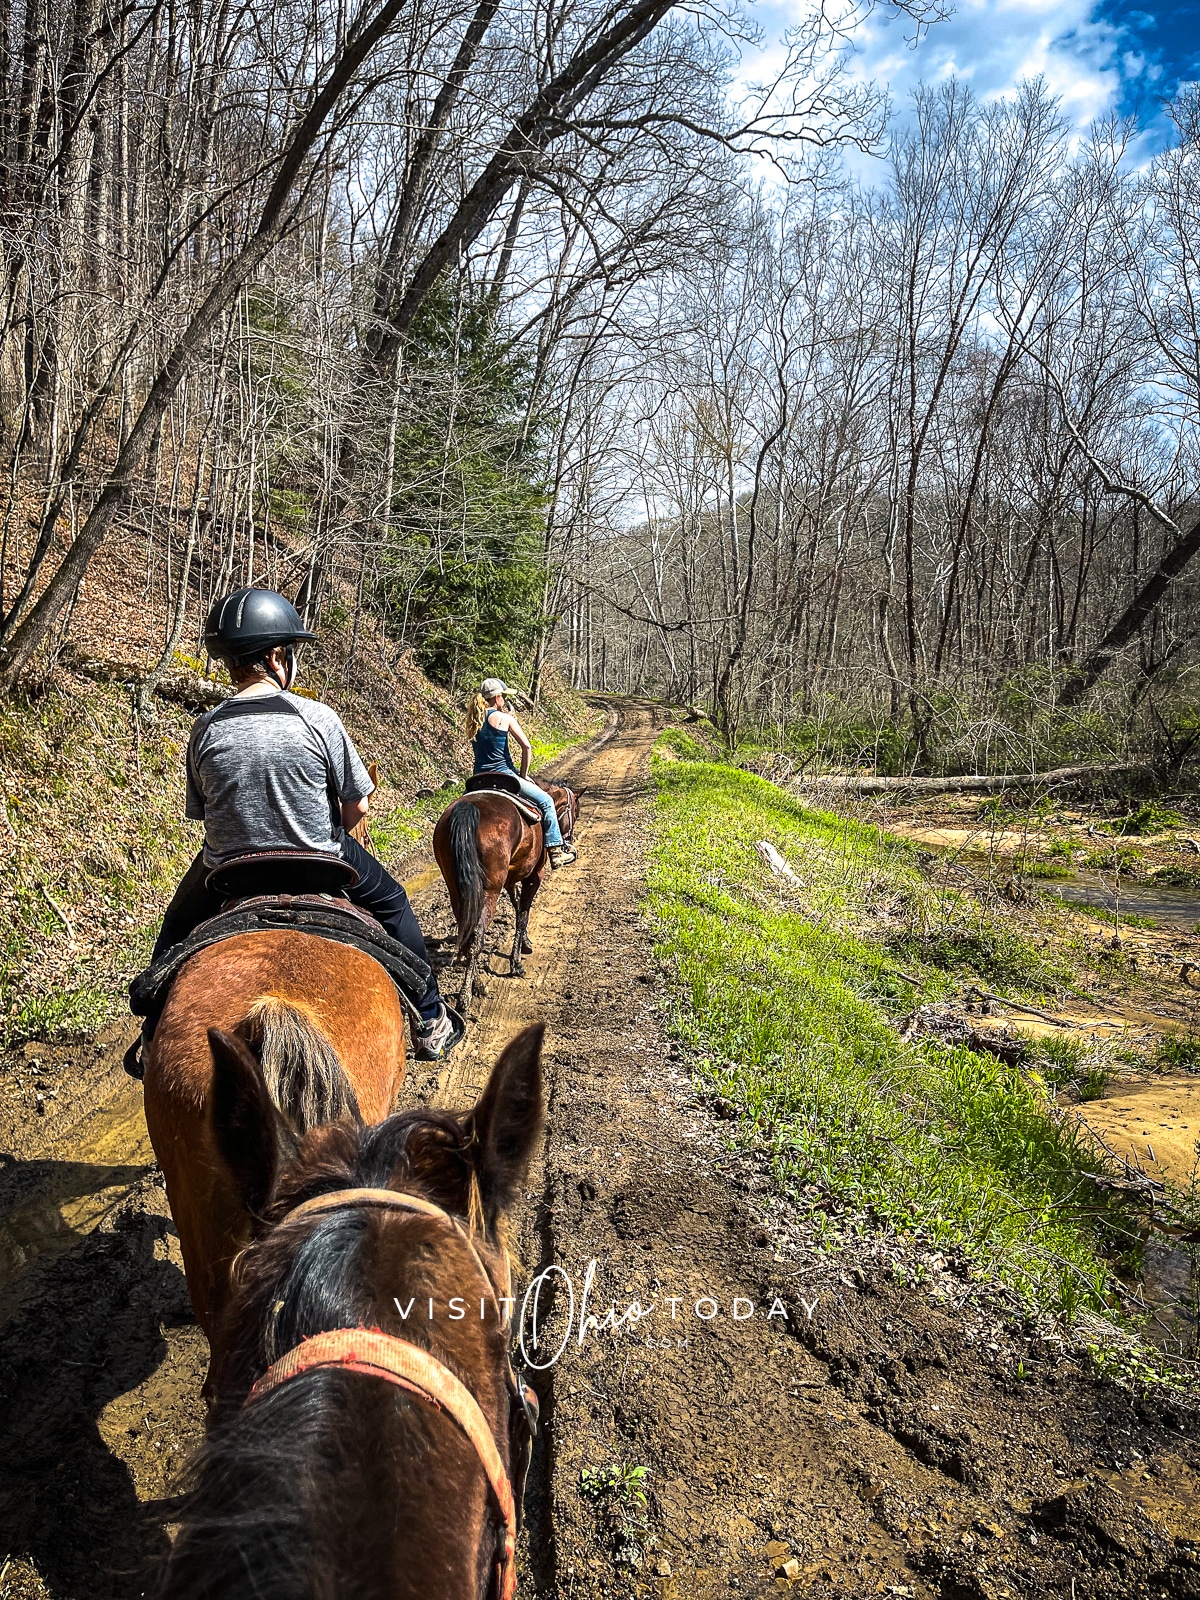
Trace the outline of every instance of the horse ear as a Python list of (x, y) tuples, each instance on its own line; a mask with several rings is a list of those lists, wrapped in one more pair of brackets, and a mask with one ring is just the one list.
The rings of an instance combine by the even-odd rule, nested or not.
[(271, 1192), (281, 1165), (295, 1153), (296, 1141), (270, 1098), (260, 1062), (242, 1039), (217, 1029), (207, 1030), (214, 1063), (212, 1114), (217, 1149), (231, 1172), (244, 1205), (252, 1215), (261, 1212)]
[(471, 1115), (476, 1136), (476, 1164), (487, 1224), (491, 1227), (514, 1202), (518, 1188), (526, 1176), (543, 1127), (544, 1107), (541, 1059), (544, 1025), (538, 1024), (524, 1029), (502, 1052)]

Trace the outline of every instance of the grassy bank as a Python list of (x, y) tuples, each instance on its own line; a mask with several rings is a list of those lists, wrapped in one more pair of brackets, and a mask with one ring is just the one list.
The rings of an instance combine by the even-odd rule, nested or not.
[[(917, 1003), (957, 989), (965, 973), (1026, 994), (1070, 984), (1072, 973), (1032, 927), (1024, 931), (963, 895), (934, 890), (920, 873), (913, 852), (877, 829), (808, 810), (769, 783), (742, 770), (703, 760), (687, 735), (676, 729), (657, 762), (657, 837), (648, 885), (661, 951), (677, 969), (681, 990), (676, 1026), (712, 1090), (767, 1143), (786, 1188), (818, 1218), (852, 1216), (960, 1249), (977, 1269), (1008, 1284), (1031, 1310), (1111, 1309), (1115, 1303), (1112, 1259), (1136, 1245), (1128, 1214), (1086, 1180), (1097, 1158), (1068, 1125), (1050, 1117), (1038, 1082), (990, 1056), (931, 1040), (902, 1039), (895, 1024)], [(799, 886), (771, 874), (754, 847), (761, 839), (775, 845), (799, 876)]]

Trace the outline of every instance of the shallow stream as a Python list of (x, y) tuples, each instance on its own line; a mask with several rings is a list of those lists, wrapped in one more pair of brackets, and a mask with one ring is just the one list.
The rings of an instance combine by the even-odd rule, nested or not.
[(1200, 919), (1200, 893), (1193, 889), (1137, 880), (1123, 876), (1117, 881), (1115, 876), (1081, 868), (1070, 879), (1050, 880), (1026, 876), (1019, 880), (1028, 886), (1069, 902), (1152, 919), (1156, 924), (1190, 934), (1194, 932)]

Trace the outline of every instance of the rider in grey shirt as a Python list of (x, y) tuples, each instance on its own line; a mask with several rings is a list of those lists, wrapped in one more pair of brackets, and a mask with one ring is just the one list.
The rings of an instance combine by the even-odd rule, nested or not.
[(374, 786), (339, 717), (330, 707), (273, 687), (236, 696), (197, 719), (187, 750), (186, 817), (205, 822), (204, 860), (211, 869), (248, 852), (296, 849), (340, 855), (343, 851), (342, 804), (367, 799)]
[[(237, 692), (196, 721), (189, 740), (186, 765), (186, 816), (204, 823), (205, 842), (168, 906), (152, 957), (152, 963), (220, 910), (224, 896), (208, 886), (208, 874), (224, 863), (246, 854), (283, 851), (319, 852), (344, 858), (357, 872), (357, 882), (347, 890), (350, 900), (374, 916), (385, 930), (429, 966), (427, 949), (404, 889), (348, 831), (366, 813), (373, 784), (338, 715), (324, 704), (289, 692), (296, 676), (295, 641), (313, 638), (288, 600), (272, 591), (243, 588), (214, 605), (205, 636), (210, 652), (227, 663)], [(419, 1059), (436, 1059), (456, 1042), (456, 1031), (431, 972), (413, 1033)], [(143, 1036), (151, 1037), (155, 1019), (147, 1017)], [(127, 1069), (135, 1072), (134, 1049), (126, 1057)]]

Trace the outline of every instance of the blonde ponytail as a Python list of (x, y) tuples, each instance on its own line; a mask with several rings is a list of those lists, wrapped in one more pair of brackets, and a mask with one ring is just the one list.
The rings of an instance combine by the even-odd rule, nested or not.
[(481, 694), (476, 693), (469, 697), (466, 707), (467, 713), (467, 727), (468, 737), (473, 739), (482, 727), (488, 714), (489, 706)]

